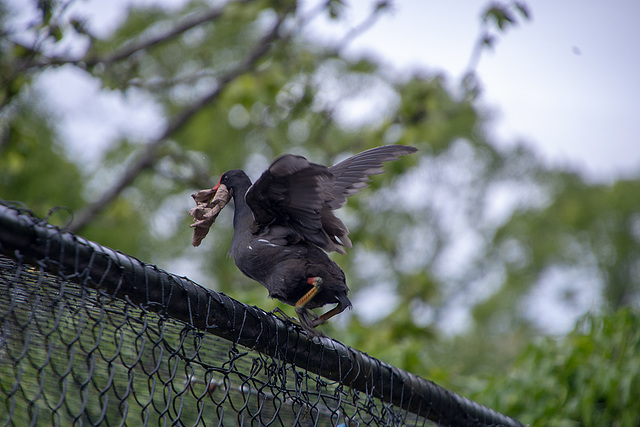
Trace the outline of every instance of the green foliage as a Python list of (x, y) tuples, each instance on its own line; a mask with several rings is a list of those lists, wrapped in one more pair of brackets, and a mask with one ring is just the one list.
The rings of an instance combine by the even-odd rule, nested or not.
[(494, 1), (488, 5), (482, 15), (482, 21), (486, 28), (483, 31), (483, 35), (481, 39), (484, 46), (491, 48), (494, 46), (496, 37), (491, 30), (494, 26), (499, 32), (503, 32), (519, 23), (519, 19), (527, 20), (531, 19), (531, 14), (526, 3), (519, 1), (512, 1), (505, 3)]
[[(334, 255), (345, 271), (354, 297), (375, 295), (377, 284), (395, 290), (384, 316), (366, 322), (357, 311), (342, 325), (339, 321), (322, 328), (329, 336), (464, 393), (473, 387), (472, 379), (505, 371), (528, 343), (541, 334), (535, 320), (524, 314), (531, 293), (549, 270), (557, 267), (586, 271), (601, 279), (602, 296), (610, 308), (638, 305), (639, 284), (640, 177), (607, 185), (587, 183), (576, 173), (546, 168), (534, 153), (522, 147), (496, 149), (487, 132), (489, 114), (481, 106), (480, 85), (472, 71), (457, 85), (444, 75), (417, 72), (407, 80), (392, 77), (371, 58), (349, 59), (342, 56), (343, 45), (328, 47), (298, 37), (309, 16), (299, 16), (295, 1), (231, 2), (212, 11), (207, 2), (196, 0), (170, 12), (149, 6), (128, 11), (127, 20), (109, 37), (98, 40), (81, 17), (58, 20), (64, 2), (35, 2), (41, 12), (33, 29), (46, 41), (32, 46), (12, 42), (11, 35), (0, 43), (0, 198), (20, 200), (41, 216), (54, 206), (66, 206), (78, 214), (111, 190), (126, 173), (134, 174), (79, 230), (84, 237), (168, 268), (174, 261), (186, 261), (200, 282), (269, 311), (280, 304), (267, 298), (266, 290), (241, 275), (226, 254), (231, 237), (231, 208), (224, 210), (201, 248), (190, 248), (190, 192), (213, 185), (221, 173), (239, 167), (256, 177), (272, 158), (286, 151), (302, 154), (325, 165), (382, 143), (402, 143), (420, 148), (419, 154), (388, 165), (386, 174), (373, 179), (370, 189), (351, 199), (340, 214), (346, 220), (355, 246), (347, 257)], [(166, 135), (146, 141), (114, 140), (98, 170), (84, 170), (70, 159), (31, 81), (41, 73), (63, 64), (80, 68), (111, 90), (142, 92), (166, 113)], [(536, 413), (557, 410), (558, 417), (594, 406), (594, 424), (610, 393), (624, 390), (605, 382), (631, 365), (607, 365), (615, 372), (596, 370), (603, 392), (578, 403), (572, 400), (566, 384), (563, 401), (572, 403), (564, 410), (544, 400), (548, 394), (539, 391), (530, 401), (515, 388), (487, 388), (481, 398), (488, 404), (523, 417), (523, 420), (541, 420)], [(573, 387), (581, 368), (574, 363), (574, 377), (553, 379), (560, 368), (546, 354), (573, 354), (577, 331), (564, 342), (545, 341), (519, 358), (519, 380), (538, 381), (550, 370), (551, 383), (566, 380)], [(470, 62), (500, 33), (531, 17), (524, 2), (490, 3), (481, 17), (480, 47)], [(68, 33), (88, 41), (88, 51), (81, 58), (54, 57), (48, 50)], [(380, 115), (363, 125), (344, 125), (344, 105), (356, 100)], [(494, 194), (503, 187), (518, 195), (514, 208), (497, 221), (490, 216)], [(328, 1), (319, 13), (340, 20), (348, 6), (340, 0)], [(446, 331), (451, 311), (462, 312), (468, 323), (452, 337)], [(626, 407), (615, 406), (607, 413), (611, 419), (629, 420)], [(391, 94), (383, 103), (371, 96), (372, 86), (384, 87)], [(591, 348), (603, 338), (594, 334), (582, 334), (583, 348)], [(372, 15), (386, 11), (390, 2), (377, 3)], [(457, 257), (467, 246), (474, 246), (465, 257)], [(601, 322), (628, 322), (618, 316)], [(3, 29), (8, 19), (0, 8)]]
[[(82, 207), (82, 176), (77, 166), (68, 159), (64, 150), (57, 142), (51, 130), (50, 119), (44, 112), (34, 106), (30, 99), (25, 96), (13, 101), (11, 108), (5, 109), (4, 114), (6, 125), (1, 128), (3, 142), (0, 148), (0, 196), (5, 200), (13, 200), (21, 202), (43, 217), (51, 207), (58, 206), (65, 206), (73, 209)], [(75, 183), (71, 187), (62, 183)]]
[(520, 355), (511, 372), (493, 376), (483, 384), (479, 384), (474, 397), (478, 401), (531, 425), (564, 426), (631, 426), (640, 424), (640, 412), (637, 404), (640, 399), (640, 313), (636, 310), (624, 309), (605, 316), (587, 316), (580, 321), (573, 332), (561, 339), (545, 338), (538, 343), (530, 346)]
[(449, 148), (452, 142), (460, 138), (486, 146), (486, 141), (479, 137), (478, 131), (483, 120), (482, 113), (467, 100), (457, 100), (446, 87), (446, 79), (441, 76), (430, 77), (426, 78), (418, 76), (396, 88), (401, 98), (401, 104), (397, 114), (396, 121), (404, 126), (403, 133), (399, 143), (414, 144), (418, 141), (428, 142), (429, 148), (435, 153), (439, 153)]
[(638, 261), (640, 254), (640, 203), (631, 195), (640, 192), (640, 180), (622, 180), (610, 185), (587, 184), (579, 176), (570, 173), (558, 174), (552, 188), (551, 203), (541, 209), (534, 209), (518, 212), (496, 233), (493, 248), (501, 248), (507, 242), (520, 248), (525, 257), (515, 263), (507, 264), (509, 279), (507, 286), (528, 290), (550, 266), (582, 266), (599, 272), (604, 282), (604, 296), (608, 305), (614, 310), (632, 304), (640, 298), (640, 278), (638, 274)]

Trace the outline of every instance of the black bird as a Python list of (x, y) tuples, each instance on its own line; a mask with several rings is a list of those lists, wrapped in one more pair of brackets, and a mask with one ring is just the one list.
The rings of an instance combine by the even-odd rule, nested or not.
[[(328, 257), (327, 252), (334, 251), (345, 254), (343, 247), (352, 247), (347, 228), (332, 211), (345, 205), (347, 197), (357, 193), (366, 186), (370, 176), (383, 173), (382, 164), (418, 150), (412, 146), (388, 145), (367, 150), (330, 167), (312, 163), (302, 156), (287, 154), (278, 157), (254, 184), (243, 170), (230, 170), (222, 175), (218, 184), (207, 195), (208, 201), (215, 192), (216, 199), (225, 198), (208, 223), (207, 230), (224, 204), (233, 196), (235, 207), (233, 223), (234, 233), (229, 252), (238, 268), (248, 277), (262, 284), (269, 291), (269, 296), (294, 307), (303, 328), (313, 335), (317, 334), (314, 328), (351, 306), (344, 273), (337, 264)], [(320, 317), (310, 310), (328, 304), (338, 304)]]

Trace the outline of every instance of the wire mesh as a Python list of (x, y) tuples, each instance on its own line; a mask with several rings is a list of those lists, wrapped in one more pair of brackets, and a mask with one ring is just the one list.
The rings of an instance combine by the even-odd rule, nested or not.
[(325, 337), (309, 339), (303, 331), (260, 309), (246, 305), (140, 261), (44, 223), (26, 212), (1, 204), (0, 213), (0, 309), (0, 425), (230, 425), (343, 426), (378, 425), (521, 425), (516, 421), (429, 382)]

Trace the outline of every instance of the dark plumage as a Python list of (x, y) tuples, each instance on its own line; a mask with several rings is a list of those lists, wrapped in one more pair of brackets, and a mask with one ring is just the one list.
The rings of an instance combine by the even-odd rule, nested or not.
[[(351, 247), (346, 226), (332, 212), (345, 205), (347, 197), (357, 193), (366, 186), (370, 175), (383, 173), (382, 163), (416, 151), (414, 147), (391, 145), (371, 149), (349, 158), (329, 168), (309, 162), (304, 157), (288, 154), (278, 157), (254, 184), (242, 170), (232, 170), (224, 173), (215, 189), (225, 186), (235, 201), (234, 234), (229, 252), (238, 267), (244, 274), (265, 286), (270, 296), (295, 307), (302, 326), (311, 333), (315, 333), (314, 328), (351, 305), (344, 273), (337, 264), (328, 257), (326, 252), (335, 251), (345, 254), (343, 247)], [(327, 304), (337, 304), (335, 308), (318, 317), (310, 310)]]

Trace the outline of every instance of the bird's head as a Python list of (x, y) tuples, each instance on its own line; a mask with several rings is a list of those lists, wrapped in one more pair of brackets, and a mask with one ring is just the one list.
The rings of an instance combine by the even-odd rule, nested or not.
[(247, 188), (251, 185), (251, 181), (244, 171), (237, 169), (226, 172), (222, 174), (219, 181), (217, 185), (213, 187), (213, 190), (217, 190), (220, 188), (226, 189), (229, 193), (229, 197), (233, 197), (234, 192), (244, 190), (245, 193)]

